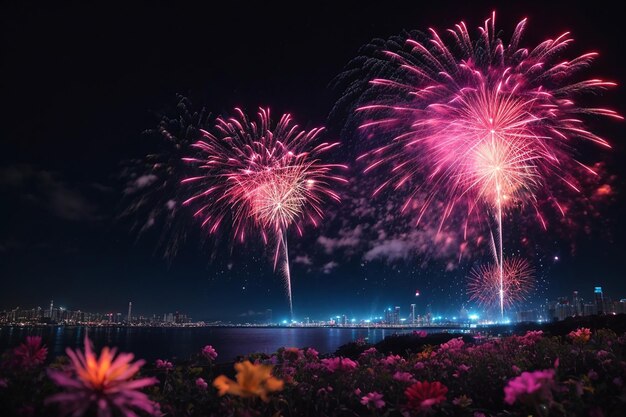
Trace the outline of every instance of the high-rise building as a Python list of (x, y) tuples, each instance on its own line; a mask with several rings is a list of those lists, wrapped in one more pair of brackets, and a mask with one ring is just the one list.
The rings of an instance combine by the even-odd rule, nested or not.
[(416, 304), (411, 304), (410, 307), (410, 312), (411, 310), (410, 317), (410, 322), (411, 324), (415, 324), (416, 320), (415, 311)]
[(583, 315), (582, 314), (582, 303), (579, 297), (578, 291), (573, 291), (572, 303), (574, 311), (574, 315), (579, 316)]
[(393, 316), (393, 324), (400, 324), (400, 306), (396, 306), (394, 309)]
[(604, 314), (605, 311), (604, 306), (604, 301), (602, 287), (598, 286), (594, 288), (594, 293), (596, 308), (596, 314), (600, 315)]
[(131, 323), (132, 319), (132, 302), (129, 302), (128, 308), (127, 323)]

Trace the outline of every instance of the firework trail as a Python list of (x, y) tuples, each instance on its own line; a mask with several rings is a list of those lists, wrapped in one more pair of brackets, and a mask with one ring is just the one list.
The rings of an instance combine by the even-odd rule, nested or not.
[(191, 228), (190, 222), (191, 216), (184, 212), (181, 202), (188, 198), (180, 186), (180, 180), (184, 177), (188, 167), (181, 159), (189, 153), (189, 146), (202, 137), (200, 130), (207, 127), (209, 117), (203, 108), (200, 112), (192, 111), (192, 105), (187, 98), (179, 96), (175, 117), (162, 116), (157, 128), (144, 131), (144, 137), (149, 140), (149, 153), (142, 157), (125, 162), (122, 177), (126, 184), (124, 191), (124, 207), (119, 217), (133, 219), (133, 228), (140, 235), (152, 229), (160, 228), (160, 236), (157, 242), (157, 250), (162, 251), (165, 258), (169, 260), (175, 257)]
[[(591, 142), (606, 148), (611, 147), (606, 140), (587, 129), (584, 122), (586, 116), (605, 116), (618, 119), (623, 118), (611, 109), (581, 106), (577, 99), (580, 94), (598, 92), (616, 84), (598, 79), (577, 80), (575, 75), (593, 61), (597, 53), (587, 53), (568, 61), (558, 58), (572, 41), (568, 33), (545, 41), (532, 49), (518, 47), (527, 19), (518, 24), (508, 44), (495, 33), (495, 14), (479, 28), (479, 38), (473, 42), (463, 21), (446, 32), (447, 40), (431, 28), (429, 36), (408, 35), (401, 40), (397, 37), (383, 44), (378, 42), (380, 56), (371, 61), (359, 59), (355, 65), (362, 65), (367, 73), (376, 75), (369, 79), (369, 87), (361, 97), (357, 113), (361, 121), (360, 128), (365, 135), (382, 141), (357, 158), (366, 162), (365, 173), (384, 167), (389, 174), (376, 188), (374, 195), (386, 189), (397, 190), (406, 186), (413, 189), (405, 205), (405, 210), (415, 196), (425, 194), (417, 224), (437, 200), (444, 199), (445, 205), (439, 220), (439, 227), (454, 216), (463, 216), (466, 236), (470, 222), (495, 222), (492, 238), (502, 294), (505, 283), (502, 218), (514, 210), (531, 208), (544, 229), (548, 226), (541, 208), (549, 204), (565, 217), (568, 198), (581, 193), (583, 177), (599, 174), (576, 158), (575, 146), (577, 142)], [(500, 304), (503, 317), (505, 300), (501, 296)], [(353, 87), (346, 95), (355, 95)]]
[[(506, 307), (510, 307), (515, 304), (526, 300), (526, 298), (534, 288), (534, 270), (525, 259), (514, 257), (516, 258), (505, 259), (501, 269), (499, 264), (491, 264), (483, 265), (473, 268), (470, 273), (468, 287), (467, 291), (471, 301), (476, 301), (480, 306), (488, 309), (493, 308), (499, 308), (503, 302)], [(503, 279), (501, 283), (501, 276)]]
[(250, 120), (240, 109), (235, 109), (236, 116), (226, 119), (218, 118), (212, 133), (202, 130), (202, 139), (191, 145), (200, 152), (198, 157), (184, 158), (185, 162), (194, 165), (200, 174), (181, 181), (192, 188), (194, 194), (182, 204), (194, 206), (194, 217), (201, 219), (203, 225), (211, 234), (227, 224), (231, 229), (235, 239), (242, 242), (251, 234), (259, 232), (266, 244), (271, 241), (275, 244), (274, 257), (274, 269), (282, 256), (284, 278), (291, 314), (293, 310), (287, 240), (287, 231), (292, 224), (301, 236), (305, 221), (318, 225), (324, 214), (324, 206), (329, 199), (339, 201), (339, 195), (332, 189), (338, 183), (347, 181), (334, 173), (339, 168), (347, 168), (343, 165), (323, 163), (320, 158), (322, 154), (336, 147), (339, 143), (318, 142), (323, 129), (302, 130), (293, 123), (290, 115), (284, 114), (274, 127), (271, 123), (269, 110), (260, 108), (257, 121)]

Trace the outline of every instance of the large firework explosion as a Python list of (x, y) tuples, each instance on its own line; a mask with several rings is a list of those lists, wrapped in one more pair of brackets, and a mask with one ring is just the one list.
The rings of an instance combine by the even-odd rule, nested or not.
[(499, 264), (491, 264), (481, 265), (472, 269), (470, 273), (467, 292), (471, 301), (475, 301), (481, 306), (487, 309), (499, 308), (503, 301), (506, 307), (510, 307), (517, 303), (525, 301), (527, 297), (534, 288), (534, 270), (527, 261), (521, 258), (515, 257), (509, 259), (505, 259), (502, 268), (502, 276)]
[(249, 235), (259, 231), (265, 243), (274, 242), (274, 268), (282, 256), (284, 278), (291, 313), (293, 309), (287, 239), (288, 228), (293, 225), (301, 235), (304, 220), (318, 225), (324, 214), (324, 206), (329, 199), (339, 201), (339, 195), (333, 188), (337, 182), (347, 182), (344, 178), (334, 173), (337, 168), (346, 168), (342, 165), (323, 163), (320, 159), (320, 155), (336, 147), (338, 143), (318, 142), (323, 129), (303, 130), (293, 123), (290, 115), (284, 114), (277, 124), (272, 127), (269, 110), (260, 108), (258, 114), (258, 121), (251, 120), (239, 109), (235, 109), (236, 116), (229, 118), (218, 118), (212, 133), (202, 130), (202, 139), (191, 145), (199, 151), (198, 157), (183, 158), (185, 162), (192, 164), (198, 169), (199, 174), (181, 181), (192, 188), (193, 195), (182, 204), (194, 206), (194, 217), (202, 219), (202, 226), (213, 233), (226, 224), (231, 228), (234, 239), (244, 242)]
[(545, 205), (553, 206), (562, 217), (567, 215), (569, 202), (581, 193), (585, 177), (598, 175), (594, 168), (577, 159), (575, 145), (586, 140), (609, 149), (607, 141), (587, 129), (583, 119), (592, 115), (623, 118), (612, 110), (581, 105), (577, 99), (580, 94), (601, 91), (616, 84), (598, 79), (577, 80), (575, 75), (590, 64), (597, 55), (594, 51), (568, 61), (558, 57), (572, 41), (568, 33), (545, 41), (532, 49), (518, 47), (527, 19), (518, 24), (508, 44), (495, 33), (495, 13), (479, 30), (479, 38), (473, 42), (463, 21), (448, 31), (445, 40), (432, 28), (428, 36), (406, 36), (401, 43), (396, 37), (384, 44), (374, 62), (383, 65), (373, 66), (367, 61), (360, 61), (371, 74), (384, 74), (370, 77), (370, 87), (362, 97), (358, 112), (362, 121), (360, 128), (364, 134), (382, 140), (358, 158), (367, 164), (365, 173), (384, 167), (389, 175), (375, 188), (374, 195), (385, 189), (397, 190), (407, 185), (411, 189), (405, 208), (417, 197), (423, 195), (418, 223), (437, 200), (444, 200), (444, 207), (438, 220), (440, 227), (454, 217), (463, 217), (466, 232), (470, 224), (477, 222), (494, 223), (491, 234), (500, 281), (500, 308), (503, 317), (505, 301), (502, 294), (505, 281), (502, 218), (514, 210), (531, 209), (542, 226), (546, 228)]

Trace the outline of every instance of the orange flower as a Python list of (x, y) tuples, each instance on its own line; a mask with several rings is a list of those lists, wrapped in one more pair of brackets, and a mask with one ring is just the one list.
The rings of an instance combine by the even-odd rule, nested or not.
[(219, 396), (230, 394), (245, 397), (253, 397), (258, 396), (264, 401), (268, 401), (268, 393), (282, 390), (284, 385), (283, 381), (272, 376), (271, 374), (272, 366), (257, 364), (253, 364), (249, 361), (244, 361), (234, 365), (237, 372), (236, 381), (230, 379), (223, 375), (218, 376), (213, 383), (214, 387), (218, 389)]

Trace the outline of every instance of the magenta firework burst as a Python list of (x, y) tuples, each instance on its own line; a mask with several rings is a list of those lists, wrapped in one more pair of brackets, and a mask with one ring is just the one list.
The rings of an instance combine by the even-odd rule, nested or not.
[(614, 110), (586, 106), (579, 101), (579, 95), (613, 87), (615, 83), (594, 78), (580, 80), (576, 76), (594, 60), (598, 53), (590, 52), (569, 60), (562, 58), (562, 53), (572, 41), (568, 33), (546, 40), (532, 49), (519, 46), (527, 19), (518, 24), (510, 40), (506, 42), (495, 33), (495, 13), (479, 29), (479, 37), (473, 41), (463, 21), (442, 35), (430, 28), (430, 36), (419, 39), (410, 37), (400, 46), (390, 42), (382, 53), (388, 76), (370, 80), (371, 86), (366, 101), (357, 110), (364, 120), (360, 127), (371, 136), (388, 138), (359, 157), (367, 163), (366, 172), (385, 166), (389, 175), (375, 190), (375, 194), (386, 188), (398, 189), (408, 184), (412, 190), (405, 206), (418, 195), (426, 195), (418, 219), (422, 217), (435, 200), (444, 200), (444, 208), (439, 220), (442, 224), (452, 216), (463, 216), (466, 227), (472, 219), (494, 221), (497, 226), (492, 234), (502, 282), (503, 276), (502, 219), (510, 208), (531, 208), (544, 229), (547, 225), (542, 209), (549, 204), (565, 217), (567, 201), (582, 192), (583, 176), (597, 176), (595, 170), (577, 159), (576, 145), (584, 140), (609, 149), (609, 143), (586, 127), (585, 120), (589, 116), (605, 116), (622, 119)]
[(275, 243), (274, 266), (276, 267), (282, 252), (284, 265), (283, 269), (290, 306), (292, 310), (291, 282), (288, 257), (287, 236), (288, 228), (293, 225), (301, 235), (304, 221), (317, 225), (323, 217), (325, 204), (329, 200), (339, 201), (340, 197), (333, 187), (347, 180), (335, 173), (338, 168), (346, 168), (342, 165), (325, 163), (321, 159), (322, 154), (338, 146), (338, 143), (320, 141), (321, 127), (306, 131), (299, 128), (288, 114), (283, 115), (277, 124), (272, 127), (269, 109), (259, 108), (257, 121), (251, 120), (239, 109), (235, 109), (236, 116), (229, 118), (218, 118), (213, 132), (202, 131), (203, 138), (193, 145), (199, 152), (198, 157), (183, 159), (197, 166), (201, 175), (186, 178), (181, 182), (193, 186), (194, 194), (182, 204), (195, 206), (194, 216), (203, 220), (201, 225), (213, 233), (227, 222), (236, 240), (243, 241), (252, 233), (260, 233), (266, 243)]
[(493, 264), (481, 265), (472, 269), (469, 277), (468, 292), (471, 301), (475, 301), (481, 306), (487, 308), (498, 308), (502, 299), (506, 307), (510, 307), (517, 303), (525, 301), (527, 297), (534, 288), (534, 270), (527, 261), (521, 258), (516, 257), (504, 260), (503, 269), (503, 285), (501, 285), (500, 278), (500, 268), (498, 264)]

